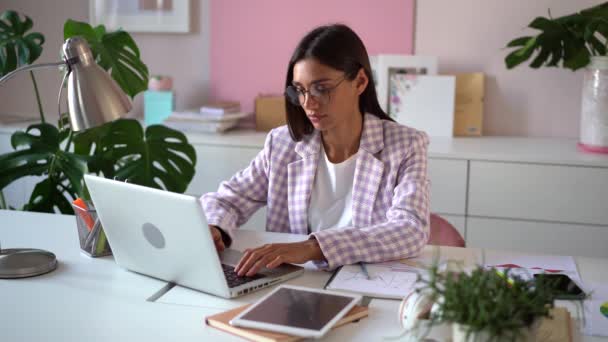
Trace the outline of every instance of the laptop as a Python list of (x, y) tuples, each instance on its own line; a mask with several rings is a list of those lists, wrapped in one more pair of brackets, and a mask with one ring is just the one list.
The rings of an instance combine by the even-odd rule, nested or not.
[(285, 264), (275, 269), (264, 269), (251, 277), (240, 277), (234, 271), (234, 267), (240, 259), (242, 253), (233, 249), (227, 249), (220, 254), (216, 249), (201, 205), (197, 197), (160, 190), (90, 175), (85, 175), (85, 182), (89, 190), (95, 208), (113, 252), (117, 264), (125, 269), (214, 295), (226, 298), (234, 298), (275, 284), (295, 277), (303, 273), (304, 269), (300, 266)]

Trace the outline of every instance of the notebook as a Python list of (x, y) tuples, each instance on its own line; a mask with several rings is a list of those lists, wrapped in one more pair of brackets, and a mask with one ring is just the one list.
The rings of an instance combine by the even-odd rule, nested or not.
[(359, 264), (345, 265), (336, 271), (325, 287), (326, 289), (353, 292), (370, 297), (392, 299), (401, 299), (413, 290), (417, 279), (417, 275), (420, 269), (399, 261), (391, 261), (382, 263), (366, 264), (367, 271), (369, 275), (369, 280), (362, 270)]
[[(260, 342), (289, 342), (302, 340), (304, 338), (280, 333), (248, 328), (241, 328), (230, 325), (229, 321), (247, 308), (250, 304), (210, 316), (205, 318), (205, 323), (212, 327), (241, 337), (251, 341)], [(368, 315), (368, 308), (363, 306), (355, 306), (339, 321), (335, 325), (332, 330), (338, 327), (365, 317)]]

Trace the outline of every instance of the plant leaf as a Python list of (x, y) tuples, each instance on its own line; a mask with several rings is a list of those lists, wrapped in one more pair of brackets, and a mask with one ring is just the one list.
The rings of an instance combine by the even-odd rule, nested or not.
[(122, 119), (82, 132), (74, 137), (75, 153), (87, 154), (93, 152), (93, 157), (89, 164), (89, 171), (98, 173), (102, 172), (106, 178), (116, 178), (136, 184), (183, 193), (194, 176), (194, 167), (196, 163), (196, 154), (194, 149), (188, 142), (184, 134), (180, 132), (161, 125), (154, 125), (147, 127), (145, 134), (139, 122), (131, 119)]
[(44, 42), (44, 36), (40, 33), (36, 32), (27, 34), (33, 25), (31, 18), (25, 16), (23, 20), (16, 11), (8, 10), (0, 14), (0, 77), (5, 75), (19, 67), (24, 65), (31, 64), (40, 56)]
[(113, 32), (107, 33), (104, 27), (100, 25), (94, 28), (87, 23), (68, 20), (64, 26), (64, 38), (67, 38), (78, 35), (83, 36), (89, 44), (97, 63), (103, 68), (111, 73), (112, 77), (127, 94), (132, 97), (141, 92), (147, 89), (148, 79), (149, 75), (147, 67), (140, 59), (140, 55), (138, 47), (132, 38), (127, 32), (120, 30)]
[[(64, 202), (65, 198), (64, 193), (73, 197), (82, 191), (82, 176), (87, 172), (86, 159), (82, 156), (63, 151), (60, 147), (61, 142), (65, 135), (60, 134), (56, 127), (46, 123), (30, 125), (24, 132), (18, 131), (12, 135), (11, 142), (16, 151), (0, 155), (0, 190), (14, 181), (27, 176), (47, 176), (44, 181), (39, 184), (30, 198), (30, 202), (25, 206), (23, 210), (47, 211), (57, 209), (66, 214)], [(60, 191), (63, 201), (56, 195), (54, 191)]]

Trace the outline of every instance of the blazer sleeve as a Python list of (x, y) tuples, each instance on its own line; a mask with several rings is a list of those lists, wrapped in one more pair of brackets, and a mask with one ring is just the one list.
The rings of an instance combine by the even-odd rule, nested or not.
[(261, 207), (267, 204), (268, 188), (268, 176), (270, 161), (270, 154), (272, 143), (272, 132), (270, 132), (266, 138), (263, 150), (259, 152), (251, 162), (248, 167), (238, 172), (227, 181), (221, 183), (217, 191), (204, 194), (200, 200), (209, 225), (215, 225), (220, 227), (232, 236), (234, 230), (243, 224)]
[(413, 257), (418, 255), (426, 244), (429, 237), (429, 182), (427, 178), (427, 154), (428, 138), (424, 132), (417, 132), (410, 140), (410, 150), (400, 165), (391, 205), (386, 212), (386, 221), (368, 227), (348, 227), (324, 230), (310, 234), (312, 238), (316, 238), (327, 261), (316, 264), (320, 267), (332, 269), (341, 265), (359, 262), (378, 262)]

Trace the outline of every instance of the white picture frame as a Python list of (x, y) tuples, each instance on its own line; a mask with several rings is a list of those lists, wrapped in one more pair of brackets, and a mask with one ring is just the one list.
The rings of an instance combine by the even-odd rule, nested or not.
[(455, 76), (434, 75), (418, 75), (396, 74), (391, 77), (391, 87), (390, 94), (395, 102), (390, 106), (388, 114), (401, 124), (423, 131), (432, 137), (453, 137), (455, 101)]
[(188, 33), (190, 30), (190, 0), (90, 0), (89, 13), (89, 19), (92, 26), (103, 24), (108, 31), (120, 29), (130, 32), (171, 33)]
[(422, 75), (437, 75), (438, 67), (438, 58), (433, 56), (401, 55), (397, 54), (381, 54), (370, 56), (370, 62), (375, 83), (378, 98), (381, 108), (388, 113), (390, 104), (389, 100), (390, 80), (390, 75), (396, 73), (400, 73)]

